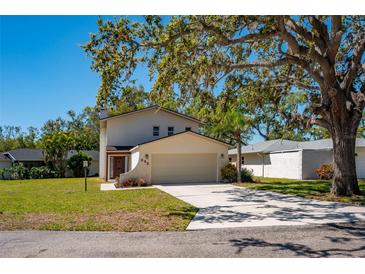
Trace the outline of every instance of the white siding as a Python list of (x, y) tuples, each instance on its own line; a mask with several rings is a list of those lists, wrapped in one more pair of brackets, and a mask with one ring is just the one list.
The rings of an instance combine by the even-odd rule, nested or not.
[(333, 155), (332, 151), (328, 150), (303, 150), (302, 163), (302, 178), (305, 179), (318, 179), (318, 177), (315, 172), (315, 169), (319, 168), (320, 166), (324, 164), (328, 164), (333, 162)]
[(137, 165), (139, 161), (139, 151), (133, 151), (131, 155), (131, 169), (134, 169)]
[(99, 154), (99, 176), (100, 178), (105, 180), (106, 178), (106, 173), (105, 175), (106, 167), (106, 146), (107, 142), (106, 127), (106, 122), (102, 122), (104, 121), (100, 122), (100, 135)]
[(356, 163), (357, 177), (360, 178), (365, 178), (365, 148), (358, 148), (356, 151), (357, 154), (356, 159)]
[[(169, 126), (174, 126), (174, 133), (185, 131), (185, 127), (190, 127), (194, 131), (198, 131), (199, 125), (198, 123), (188, 119), (163, 111), (150, 110), (107, 120), (107, 128), (106, 132), (107, 138), (106, 145), (134, 146), (135, 145), (167, 136), (167, 130)], [(153, 126), (160, 126), (160, 132), (159, 136), (153, 136)]]
[(265, 177), (280, 178), (284, 178), (301, 179), (301, 151), (294, 151), (290, 152), (272, 153), (265, 155), (265, 162), (264, 175)]

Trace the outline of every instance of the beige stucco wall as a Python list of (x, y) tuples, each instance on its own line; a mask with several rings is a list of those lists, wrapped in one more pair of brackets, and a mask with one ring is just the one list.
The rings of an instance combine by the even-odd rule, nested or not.
[[(145, 142), (167, 136), (167, 131), (169, 126), (174, 126), (174, 133), (185, 131), (185, 127), (191, 127), (193, 131), (198, 131), (199, 127), (199, 123), (161, 110), (157, 111), (153, 109), (148, 111), (138, 112), (130, 115), (114, 118), (107, 120), (107, 128), (106, 132), (107, 138), (106, 145), (133, 146)], [(160, 126), (160, 136), (153, 136), (153, 126)]]
[(148, 143), (140, 146), (132, 151), (132, 158), (137, 156), (133, 154), (139, 153), (139, 158), (137, 166), (129, 172), (120, 175), (122, 182), (128, 178), (144, 178), (147, 182), (151, 182), (151, 168), (153, 164), (153, 154), (205, 154), (203, 153), (211, 154), (216, 154), (217, 160), (217, 177), (220, 181), (220, 170), (224, 165), (228, 163), (228, 146), (200, 136), (190, 132), (177, 135), (154, 142)]

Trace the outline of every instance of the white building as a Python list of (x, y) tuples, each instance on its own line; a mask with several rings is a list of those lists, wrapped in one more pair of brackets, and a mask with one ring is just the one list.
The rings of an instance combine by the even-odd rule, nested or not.
[(200, 121), (192, 117), (158, 106), (152, 106), (143, 109), (114, 116), (102, 117), (100, 121), (100, 177), (106, 181), (114, 180), (118, 176), (122, 181), (132, 178), (142, 178), (147, 182), (154, 184), (165, 184), (199, 182), (219, 182), (221, 178), (220, 169), (228, 163), (228, 149), (229, 145), (218, 140), (199, 134)]
[[(333, 147), (331, 139), (325, 139), (321, 140), (300, 142), (279, 139), (259, 143), (242, 147), (242, 166), (253, 171), (254, 176), (278, 178), (307, 179), (316, 179), (318, 178), (314, 171), (323, 164), (333, 162)], [(358, 178), (365, 178), (365, 139), (361, 138), (357, 138), (356, 143), (356, 168)], [(228, 154), (230, 162), (236, 164), (237, 149), (231, 149)]]

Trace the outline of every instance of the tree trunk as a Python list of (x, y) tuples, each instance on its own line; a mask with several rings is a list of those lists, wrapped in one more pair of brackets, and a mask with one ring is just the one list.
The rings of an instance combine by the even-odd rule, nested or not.
[(241, 170), (242, 166), (241, 159), (241, 142), (240, 133), (239, 131), (236, 135), (237, 151), (236, 167), (237, 169), (237, 183), (241, 183)]
[(331, 104), (327, 112), (330, 122), (329, 129), (333, 143), (333, 165), (334, 173), (331, 193), (337, 196), (351, 196), (360, 194), (360, 190), (358, 184), (356, 170), (355, 150), (356, 142), (356, 134), (362, 115), (362, 113), (348, 106), (349, 100), (344, 96), (344, 92), (339, 91), (332, 97)]
[(356, 170), (355, 155), (355, 151), (356, 135), (342, 134), (336, 133), (332, 135), (333, 145), (333, 156), (334, 164), (333, 162), (334, 173), (333, 182), (331, 190), (331, 193), (340, 196), (347, 196), (356, 195), (360, 194), (357, 178)]

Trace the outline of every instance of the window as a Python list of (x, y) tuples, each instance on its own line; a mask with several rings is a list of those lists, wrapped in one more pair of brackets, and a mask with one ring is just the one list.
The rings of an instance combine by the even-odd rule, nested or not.
[(244, 165), (244, 157), (242, 155), (241, 160), (241, 164)]
[(168, 127), (168, 136), (175, 134), (174, 133), (174, 127)]
[(229, 158), (229, 162), (232, 162), (232, 158), (230, 156)]
[(185, 131), (191, 131), (191, 127), (187, 127), (186, 126)]
[(159, 126), (154, 126), (153, 129), (153, 136), (159, 136)]

